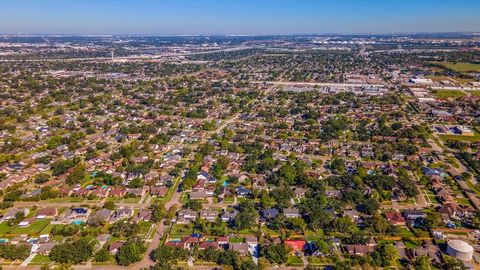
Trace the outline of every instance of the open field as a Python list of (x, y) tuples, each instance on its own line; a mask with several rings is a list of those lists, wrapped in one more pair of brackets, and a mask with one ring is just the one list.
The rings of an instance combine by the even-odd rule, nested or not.
[(445, 98), (454, 97), (452, 98), (463, 97), (467, 95), (462, 91), (456, 90), (455, 90), (433, 90), (431, 91), (434, 96), (438, 98)]
[(480, 91), (469, 91), (468, 93), (473, 96), (475, 96), (480, 97)]
[(443, 66), (448, 69), (450, 69), (459, 72), (463, 72), (480, 71), (480, 64), (469, 63), (463, 62), (456, 62), (458, 63), (450, 62), (432, 62), (435, 64)]

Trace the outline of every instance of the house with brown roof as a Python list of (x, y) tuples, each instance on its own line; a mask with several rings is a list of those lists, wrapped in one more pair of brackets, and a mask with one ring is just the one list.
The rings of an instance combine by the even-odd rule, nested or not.
[(385, 212), (385, 216), (388, 221), (393, 225), (398, 226), (402, 225), (406, 225), (406, 222), (404, 217), (399, 212), (395, 211), (387, 211), (389, 212)]
[(57, 216), (58, 215), (58, 211), (57, 208), (53, 207), (46, 207), (38, 210), (36, 216), (37, 219), (49, 218), (53, 218)]
[(139, 211), (137, 215), (137, 221), (151, 221), (152, 219), (152, 211), (147, 209), (143, 209)]
[(108, 251), (112, 254), (117, 254), (117, 253), (121, 247), (123, 247), (125, 243), (124, 241), (117, 241), (112, 243), (111, 243), (108, 248)]
[(154, 186), (156, 187), (151, 187), (149, 192), (150, 192), (151, 195), (155, 195), (160, 197), (164, 197), (167, 193), (168, 192), (168, 188), (164, 186)]
[(229, 243), (229, 249), (235, 251), (236, 251), (241, 255), (247, 255), (249, 252), (249, 245), (246, 243)]
[(116, 187), (111, 190), (109, 195), (113, 197), (124, 197), (126, 194), (127, 193), (125, 188), (123, 187)]
[(344, 245), (344, 248), (345, 252), (351, 255), (355, 255), (362, 256), (374, 251), (375, 247), (367, 245), (357, 244), (353, 244), (351, 245)]

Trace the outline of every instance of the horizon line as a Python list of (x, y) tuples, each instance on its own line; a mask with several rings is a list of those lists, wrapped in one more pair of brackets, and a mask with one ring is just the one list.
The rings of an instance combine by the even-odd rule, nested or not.
[(280, 36), (305, 36), (312, 35), (310, 36), (321, 35), (387, 35), (410, 34), (480, 34), (480, 31), (430, 31), (410, 32), (404, 31), (406, 32), (351, 32), (353, 33), (345, 32), (341, 33), (337, 32), (313, 33), (273, 33), (251, 34), (218, 33), (204, 34), (145, 34), (132, 33), (128, 34), (116, 34), (112, 33), (98, 34), (92, 34), (84, 33), (80, 34), (68, 33), (0, 33), (0, 36), (100, 36), (146, 36), (212, 36)]

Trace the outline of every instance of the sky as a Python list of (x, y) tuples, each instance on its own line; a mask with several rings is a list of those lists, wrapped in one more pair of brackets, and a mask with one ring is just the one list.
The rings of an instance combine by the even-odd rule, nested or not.
[(0, 34), (100, 34), (175, 35), (227, 34), (250, 35), (277, 34), (367, 33), (446, 32), (480, 32), (480, 1), (476, 0), (156, 0), (0, 0)]

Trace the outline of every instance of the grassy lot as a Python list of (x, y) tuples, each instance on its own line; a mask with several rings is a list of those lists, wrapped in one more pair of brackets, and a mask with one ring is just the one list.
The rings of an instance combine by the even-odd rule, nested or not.
[(193, 229), (191, 226), (184, 224), (174, 224), (170, 232), (170, 237), (173, 238), (179, 238), (190, 235), (193, 233)]
[(51, 202), (68, 203), (77, 203), (86, 201), (86, 198), (82, 197), (63, 197), (59, 198), (56, 198), (45, 200), (45, 202)]
[(152, 224), (151, 222), (141, 221), (138, 224), (140, 229), (139, 231), (140, 235), (141, 235), (145, 238), (146, 238), (147, 234)]
[(229, 240), (229, 242), (234, 243), (242, 243), (246, 240), (245, 239), (244, 237), (230, 237)]
[(225, 197), (223, 201), (225, 203), (233, 203), (234, 202), (234, 198), (232, 197)]
[(267, 227), (266, 226), (262, 226), (261, 229), (262, 232), (270, 236), (270, 237), (274, 237), (279, 235), (279, 233), (277, 231), (270, 229)]
[(125, 198), (123, 201), (123, 203), (138, 203), (140, 201), (141, 197), (134, 197), (132, 198)]
[(468, 93), (469, 93), (473, 96), (479, 96), (480, 98), (480, 91), (468, 91)]
[(50, 263), (51, 261), (49, 257), (50, 256), (37, 254), (32, 260), (29, 264), (30, 265), (41, 265), (46, 263)]
[(402, 237), (415, 237), (415, 235), (406, 227), (399, 227), (397, 232), (396, 235)]
[(431, 79), (433, 81), (444, 81), (449, 80), (449, 77), (447, 76), (426, 76), (426, 78)]
[(325, 258), (310, 256), (306, 259), (308, 259), (309, 265), (315, 266), (319, 266), (328, 265), (332, 262), (331, 261), (329, 258)]
[(455, 201), (460, 204), (463, 205), (470, 205), (470, 203), (469, 199), (465, 198), (455, 198)]
[(456, 62), (458, 63), (450, 62), (432, 62), (434, 63), (442, 66), (449, 69), (459, 72), (465, 72), (476, 71), (480, 71), (480, 64), (469, 63), (465, 62)]
[(419, 247), (421, 243), (419, 242), (421, 241), (408, 240), (404, 242), (406, 247), (411, 249), (415, 249)]
[(449, 140), (460, 141), (466, 141), (473, 142), (480, 141), (480, 135), (477, 130), (474, 129), (474, 135), (472, 136), (454, 135), (438, 135), (441, 139), (445, 141)]
[(35, 235), (39, 235), (41, 231), (49, 225), (51, 220), (49, 219), (41, 219), (43, 220), (38, 220), (30, 224), (29, 226), (25, 227), (14, 226), (10, 226), (5, 222), (1, 223), (0, 226), (0, 235), (8, 234), (17, 235), (24, 234)]
[(480, 192), (471, 181), (468, 180), (466, 181), (465, 182), (469, 188), (473, 190), (474, 191), (476, 195), (480, 197)]
[(300, 267), (304, 266), (303, 262), (301, 258), (296, 256), (288, 256), (288, 259), (286, 265), (289, 266), (295, 266)]
[(454, 98), (463, 97), (467, 95), (462, 91), (458, 90), (450, 90), (446, 89), (448, 90), (432, 90), (431, 92), (435, 97), (443, 99), (452, 97)]

